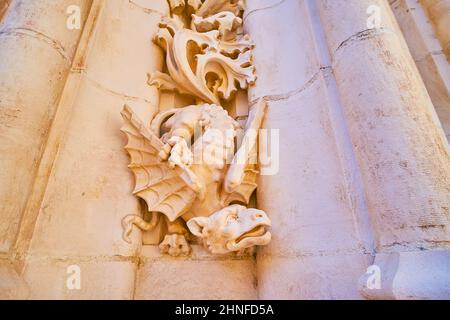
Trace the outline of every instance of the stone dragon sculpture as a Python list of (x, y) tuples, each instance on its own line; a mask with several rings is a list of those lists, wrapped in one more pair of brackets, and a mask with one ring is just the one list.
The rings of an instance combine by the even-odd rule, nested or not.
[[(132, 160), (129, 166), (136, 178), (135, 195), (144, 200), (151, 215), (150, 222), (135, 214), (123, 218), (124, 239), (130, 243), (129, 237), (133, 224), (144, 230), (151, 230), (157, 223), (161, 214), (166, 219), (167, 233), (160, 245), (161, 252), (174, 256), (190, 254), (188, 240), (193, 236), (197, 237), (211, 253), (218, 254), (240, 251), (255, 245), (266, 245), (271, 239), (269, 218), (264, 211), (248, 207), (251, 196), (257, 186), (258, 166), (258, 135), (266, 110), (266, 102), (261, 100), (251, 109), (244, 129), (220, 104), (230, 100), (238, 89), (245, 89), (256, 80), (251, 62), (251, 50), (253, 46), (248, 36), (242, 33), (242, 1), (224, 0), (170, 0), (172, 17), (163, 18), (155, 41), (166, 53), (167, 73), (156, 72), (150, 76), (149, 83), (156, 86), (161, 90), (174, 91), (195, 97), (199, 104), (163, 111), (156, 115), (149, 125), (140, 120), (130, 107), (125, 106), (122, 115), (125, 123), (122, 129), (128, 138), (127, 150)], [(191, 14), (190, 30), (184, 26), (188, 23), (176, 15)]]

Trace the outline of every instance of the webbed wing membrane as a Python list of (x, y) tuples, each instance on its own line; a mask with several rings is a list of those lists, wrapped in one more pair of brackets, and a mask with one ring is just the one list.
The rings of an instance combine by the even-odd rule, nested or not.
[(248, 204), (251, 196), (257, 186), (257, 179), (259, 172), (257, 164), (257, 150), (258, 132), (262, 124), (266, 110), (267, 104), (264, 99), (260, 99), (257, 104), (250, 112), (246, 127), (246, 130), (241, 144), (226, 175), (224, 183), (224, 192), (225, 204), (229, 204), (234, 201), (238, 201), (243, 203)]
[(184, 214), (192, 205), (196, 197), (196, 193), (185, 181), (181, 176), (184, 173), (179, 170), (170, 168), (167, 162), (162, 161), (158, 155), (164, 148), (164, 143), (148, 128), (144, 125), (130, 107), (125, 106), (121, 114), (124, 120), (124, 124), (121, 130), (127, 135), (128, 143), (125, 147), (131, 158), (131, 162), (129, 166), (136, 178), (134, 194), (145, 200), (148, 206), (149, 212), (160, 212), (164, 214), (172, 221)]
[(245, 167), (244, 173), (244, 177), (240, 185), (231, 193), (226, 193), (224, 204), (229, 205), (233, 202), (237, 201), (238, 202), (248, 205), (250, 201), (250, 198), (257, 186), (257, 179), (259, 171), (256, 165), (250, 165), (250, 164)]

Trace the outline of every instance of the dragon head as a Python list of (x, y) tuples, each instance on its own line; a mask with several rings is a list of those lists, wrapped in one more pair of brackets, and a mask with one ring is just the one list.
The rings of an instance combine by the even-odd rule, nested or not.
[(205, 247), (214, 254), (224, 254), (233, 251), (239, 251), (255, 245), (265, 245), (269, 243), (271, 239), (271, 234), (267, 229), (272, 224), (264, 211), (248, 208), (241, 205), (231, 205), (215, 213), (208, 217), (196, 217), (189, 220), (187, 225), (191, 232), (202, 240)]

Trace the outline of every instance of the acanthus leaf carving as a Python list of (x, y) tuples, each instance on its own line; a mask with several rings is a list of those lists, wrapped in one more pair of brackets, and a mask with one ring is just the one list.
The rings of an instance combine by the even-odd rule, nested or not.
[(203, 17), (211, 16), (217, 13), (228, 12), (232, 12), (235, 16), (239, 16), (244, 9), (244, 5), (243, 0), (202, 0), (203, 2), (202, 6), (197, 10), (196, 14)]
[(184, 10), (188, 10), (191, 12), (196, 12), (202, 6), (203, 2), (202, 0), (169, 0), (170, 9), (173, 14), (182, 14)]
[(222, 13), (219, 13), (209, 17), (205, 18), (192, 14), (191, 30), (198, 32), (208, 32), (214, 30), (219, 30), (219, 38), (224, 41), (232, 41), (236, 38), (238, 29), (242, 26), (242, 19), (236, 16), (230, 12), (226, 12)]
[(242, 25), (242, 19), (236, 16), (231, 11), (204, 18), (194, 14), (191, 23), (193, 30), (182, 27), (175, 18), (164, 18), (160, 25), (160, 29), (154, 41), (166, 52), (166, 62), (168, 74), (163, 75), (160, 71), (150, 75), (149, 84), (157, 86), (160, 90), (177, 91), (183, 94), (188, 94), (204, 102), (220, 105), (222, 99), (226, 101), (239, 89), (245, 89), (256, 81), (255, 69), (252, 63), (252, 50), (254, 46), (248, 35), (237, 34)]

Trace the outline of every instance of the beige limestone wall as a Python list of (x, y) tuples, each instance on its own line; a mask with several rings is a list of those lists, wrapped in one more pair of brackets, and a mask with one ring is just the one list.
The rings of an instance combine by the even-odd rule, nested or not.
[(272, 1), (248, 0), (245, 18), (245, 26), (256, 45), (254, 52), (258, 81), (249, 91), (251, 102), (263, 96), (268, 100), (268, 112), (265, 122), (265, 129), (279, 129), (279, 171), (272, 175), (260, 177), (258, 189), (258, 207), (268, 212), (272, 222), (272, 242), (266, 247), (258, 249), (257, 262), (259, 297), (263, 299), (337, 299), (342, 298), (361, 299), (357, 286), (357, 280), (365, 271), (371, 256), (371, 234), (360, 180), (344, 123), (331, 69), (324, 47), (324, 41), (313, 1)]
[(390, 0), (391, 6), (416, 64), (423, 79), (447, 138), (450, 142), (450, 66), (440, 43), (436, 36), (436, 33), (431, 22), (428, 18), (425, 9), (415, 0)]
[(50, 126), (72, 61), (81, 31), (66, 28), (66, 7), (75, 3), (81, 7), (81, 23), (85, 20), (90, 4), (88, 0), (77, 0), (75, 1), (60, 1), (56, 4), (52, 1), (14, 1), (9, 9), (8, 14), (0, 26), (0, 141), (0, 152), (2, 156), (0, 160), (0, 213), (0, 252), (9, 252), (14, 241), (22, 214), (32, 187), (33, 182)]
[(141, 251), (139, 268), (136, 280), (136, 286), (135, 299), (170, 299), (193, 300), (201, 299), (252, 300), (258, 298), (257, 289), (257, 279), (254, 253), (238, 256), (234, 255), (212, 256), (199, 245), (194, 245), (192, 256), (175, 258), (161, 255), (157, 246), (144, 246)]
[[(162, 67), (162, 54), (149, 40), (156, 32), (159, 19), (167, 9), (166, 1), (139, 3), (124, 1), (98, 1), (104, 8), (96, 19), (95, 35), (84, 65), (80, 70), (82, 76), (78, 90), (70, 93), (75, 95), (66, 128), (61, 128), (64, 132), (43, 198), (39, 208), (39, 214), (30, 248), (26, 256), (26, 262), (23, 275), (30, 287), (31, 298), (44, 298), (75, 299), (79, 298), (132, 299), (134, 290), (134, 280), (140, 239), (136, 233), (134, 246), (130, 246), (122, 240), (121, 218), (125, 215), (139, 212), (138, 202), (131, 194), (133, 177), (127, 170), (128, 159), (124, 151), (125, 139), (120, 131), (122, 122), (120, 112), (125, 103), (137, 109), (143, 118), (149, 118), (158, 102), (156, 91), (146, 85), (147, 73)], [(67, 268), (72, 265), (79, 266), (81, 274), (81, 290), (71, 290), (66, 286)]]
[(429, 16), (429, 17), (435, 28), (435, 32), (437, 37), (441, 43), (443, 50), (449, 61), (450, 61), (450, 4), (450, 0), (420, 0), (420, 2), (426, 10)]
[[(450, 284), (447, 275), (450, 267), (438, 261), (450, 259), (449, 250), (450, 167), (449, 146), (438, 120), (430, 98), (410, 54), (387, 1), (351, 0), (345, 1), (325, 0), (320, 2), (319, 10), (333, 64), (332, 64), (350, 133), (352, 142), (364, 182), (373, 229), (375, 234), (377, 255), (374, 263), (382, 266), (383, 287), (380, 291), (365, 289), (366, 297), (421, 298), (448, 298)], [(365, 13), (369, 5), (378, 5), (382, 17), (380, 28), (368, 29)]]

